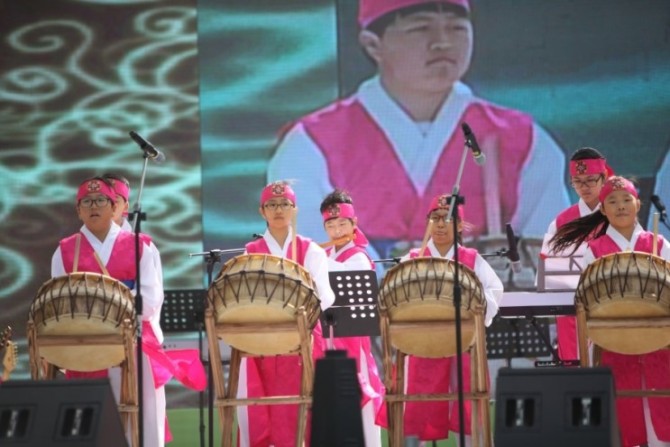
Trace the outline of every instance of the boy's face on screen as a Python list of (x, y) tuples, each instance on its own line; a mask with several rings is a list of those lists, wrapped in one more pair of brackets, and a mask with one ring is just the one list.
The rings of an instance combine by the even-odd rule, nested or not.
[(361, 36), (361, 41), (372, 58), (377, 62), (383, 82), (395, 85), (402, 85), (406, 88), (417, 88), (435, 93), (449, 90), (465, 73), (469, 67), (472, 53), (473, 39), (473, 32), (470, 20), (450, 12), (421, 11), (398, 18), (385, 30), (381, 38), (370, 32), (364, 39), (365, 30)]

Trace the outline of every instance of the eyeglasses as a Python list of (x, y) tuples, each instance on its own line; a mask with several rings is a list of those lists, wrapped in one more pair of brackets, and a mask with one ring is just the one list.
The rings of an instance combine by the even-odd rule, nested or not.
[(439, 215), (435, 214), (436, 215), (431, 215), (429, 216), (429, 220), (434, 223), (438, 223), (442, 221), (446, 223), (448, 223), (451, 221), (447, 218), (449, 217), (448, 214), (443, 215)]
[(573, 188), (578, 189), (585, 186), (591, 188), (595, 187), (600, 180), (601, 180), (602, 176), (600, 176), (596, 178), (595, 179), (591, 178), (584, 181), (573, 179), (571, 183), (572, 183)]
[(295, 206), (291, 203), (289, 202), (275, 203), (277, 202), (268, 202), (270, 203), (265, 203), (263, 206), (264, 209), (268, 210), (277, 211), (280, 207), (282, 211), (287, 211)]
[(79, 203), (81, 207), (86, 208), (90, 208), (95, 204), (98, 208), (106, 206), (109, 201), (110, 203), (110, 199), (106, 197), (100, 197), (96, 198), (85, 198), (81, 199)]

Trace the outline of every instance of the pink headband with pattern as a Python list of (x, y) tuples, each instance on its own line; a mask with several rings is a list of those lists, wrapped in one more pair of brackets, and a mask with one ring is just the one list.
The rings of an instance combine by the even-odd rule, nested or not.
[(338, 203), (332, 205), (328, 208), (322, 213), (323, 221), (325, 222), (331, 219), (340, 217), (352, 219), (356, 217), (353, 205), (348, 203)]
[(599, 196), (599, 200), (602, 204), (610, 193), (622, 190), (628, 192), (636, 198), (638, 198), (638, 193), (636, 188), (634, 184), (629, 180), (625, 178), (618, 176), (614, 176), (608, 178), (604, 184), (600, 192)]
[(129, 199), (130, 189), (128, 185), (127, 185), (122, 181), (110, 178), (109, 180), (112, 185), (114, 190), (117, 195), (122, 196), (127, 202)]
[[(435, 197), (431, 200), (430, 207), (428, 213), (428, 215), (435, 210), (444, 209), (448, 210), (451, 200), (451, 195), (446, 194), (442, 194)], [(463, 207), (462, 205), (458, 207), (458, 218), (463, 219), (464, 214)]]
[(262, 205), (272, 198), (285, 198), (291, 201), (296, 206), (296, 196), (290, 185), (284, 182), (278, 181), (269, 184), (262, 190), (261, 197), (260, 201)]
[(110, 199), (113, 203), (116, 199), (116, 194), (112, 188), (106, 183), (100, 179), (95, 178), (87, 180), (80, 184), (78, 189), (76, 198), (77, 202), (78, 202), (87, 195), (93, 193), (99, 193), (104, 195)]
[(571, 160), (569, 164), (570, 176), (583, 175), (595, 175), (602, 174), (608, 177), (614, 174), (612, 168), (607, 164), (605, 159), (584, 159), (580, 160)]
[[(352, 219), (356, 218), (353, 204), (345, 203), (338, 203), (330, 206), (322, 213), (324, 223), (335, 218), (345, 218)], [(364, 247), (369, 246), (369, 241), (361, 230), (357, 226), (354, 230), (354, 240), (353, 238), (354, 245)]]

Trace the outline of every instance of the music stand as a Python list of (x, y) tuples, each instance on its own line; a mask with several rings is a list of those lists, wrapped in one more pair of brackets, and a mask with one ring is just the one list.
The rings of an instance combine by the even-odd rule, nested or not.
[(513, 358), (533, 358), (553, 355), (550, 342), (549, 323), (546, 319), (539, 320), (534, 318), (529, 320), (504, 318), (497, 316), (486, 330), (486, 338), (487, 358), (492, 359), (505, 359), (509, 367)]
[(164, 295), (164, 302), (161, 310), (160, 323), (162, 330), (166, 333), (192, 332), (201, 331), (203, 325), (206, 294), (206, 290), (202, 289), (186, 289), (182, 290), (165, 290)]
[(374, 270), (361, 270), (359, 271), (345, 271), (329, 272), (329, 278), (331, 287), (335, 295), (335, 302), (329, 309), (320, 316), (325, 338), (330, 338), (330, 333), (326, 328), (332, 325), (333, 329), (333, 337), (378, 336), (380, 332), (379, 316), (377, 304), (378, 286), (377, 278)]

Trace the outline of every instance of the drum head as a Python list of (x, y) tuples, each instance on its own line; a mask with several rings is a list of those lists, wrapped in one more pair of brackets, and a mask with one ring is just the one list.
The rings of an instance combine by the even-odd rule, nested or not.
[[(119, 365), (125, 358), (125, 350), (122, 344), (105, 345), (95, 344), (87, 345), (87, 336), (121, 335), (123, 331), (123, 322), (128, 319), (133, 325), (135, 317), (133, 298), (129, 289), (122, 283), (110, 277), (93, 273), (74, 273), (69, 275), (50, 279), (40, 288), (30, 308), (30, 318), (35, 326), (40, 355), (48, 362), (61, 368), (82, 371), (95, 371)], [(67, 337), (80, 341), (75, 344), (64, 346), (41, 345), (39, 341), (55, 337)]]
[[(630, 252), (613, 254), (597, 259), (583, 272), (577, 289), (576, 300), (584, 305), (587, 317), (588, 338), (596, 344), (609, 351), (625, 354), (643, 354), (656, 351), (670, 345), (670, 328), (644, 327), (644, 322), (636, 327), (616, 327), (616, 321), (637, 320), (670, 316), (670, 272), (667, 261), (647, 253)], [(588, 321), (607, 320), (612, 322), (611, 327), (597, 327)]]
[[(379, 298), (380, 311), (388, 316), (391, 345), (408, 354), (431, 358), (449, 357), (457, 352), (457, 345), (453, 325), (445, 326), (444, 332), (436, 331), (434, 326), (422, 330), (420, 322), (453, 322), (455, 318), (455, 310), (453, 302), (453, 289), (455, 270), (453, 261), (439, 258), (415, 258), (399, 264), (388, 271), (382, 282)], [(461, 320), (472, 323), (475, 312), (485, 312), (485, 305), (480, 282), (472, 270), (459, 265), (462, 295)], [(467, 350), (474, 341), (475, 334), (474, 325), (468, 323), (462, 327), (462, 351)], [(418, 323), (410, 329), (394, 327), (394, 323)]]
[[(305, 312), (310, 330), (316, 323), (320, 313), (320, 307), (311, 276), (302, 266), (287, 259), (275, 256), (262, 254), (250, 254), (235, 257), (224, 264), (220, 273), (208, 290), (208, 302), (214, 309), (218, 337), (231, 346), (241, 351), (258, 355), (273, 355), (293, 352), (299, 348), (300, 338), (297, 329), (297, 317), (300, 312)], [(265, 327), (262, 333), (235, 333), (226, 327), (261, 326)], [(285, 326), (295, 324), (296, 332), (270, 331), (273, 325)]]

